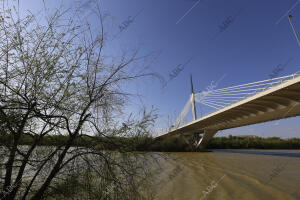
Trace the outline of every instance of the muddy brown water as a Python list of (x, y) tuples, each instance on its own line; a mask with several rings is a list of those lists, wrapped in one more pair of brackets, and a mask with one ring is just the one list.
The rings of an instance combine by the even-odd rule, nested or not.
[(153, 187), (153, 193), (154, 199), (163, 200), (236, 200), (291, 200), (300, 199), (300, 150), (213, 150), (212, 152), (178, 153), (166, 153), (171, 160), (161, 160), (161, 169)]

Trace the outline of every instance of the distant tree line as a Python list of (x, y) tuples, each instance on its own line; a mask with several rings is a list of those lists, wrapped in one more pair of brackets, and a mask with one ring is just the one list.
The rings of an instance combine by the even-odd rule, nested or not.
[[(206, 147), (206, 149), (300, 149), (300, 138), (294, 138), (284, 139), (277, 137), (271, 137), (267, 138), (257, 137), (253, 138), (249, 137), (245, 137), (231, 136), (227, 137), (214, 137)], [(165, 138), (167, 139), (154, 141), (151, 145), (150, 149), (153, 151), (179, 152), (192, 151), (195, 149), (191, 144), (186, 143), (186, 141), (180, 138)]]
[(284, 139), (277, 137), (270, 137), (266, 138), (258, 137), (253, 138), (247, 137), (243, 137), (231, 136), (227, 137), (216, 137), (212, 139), (212, 140), (207, 147), (207, 148), (218, 149), (252, 149), (250, 148), (257, 149), (300, 149), (300, 138), (294, 138)]
[[(146, 151), (169, 152), (181, 152), (192, 151), (193, 149), (190, 144), (187, 144), (182, 138), (169, 138), (162, 140), (157, 140), (151, 136), (133, 137), (100, 137), (84, 136), (76, 139), (72, 144), (72, 146), (78, 146), (90, 148), (97, 150), (122, 151)], [(300, 149), (300, 138), (294, 138), (284, 139), (277, 137), (262, 138), (260, 137), (253, 138), (249, 137), (230, 136), (228, 137), (216, 137), (211, 140), (206, 149)], [(38, 145), (45, 146), (56, 146), (65, 144), (68, 140), (68, 136), (58, 135), (50, 135), (43, 138)], [(30, 145), (34, 141), (32, 137), (25, 135), (23, 135), (19, 141), (19, 145)], [(0, 145), (7, 145), (12, 142), (12, 136), (7, 134), (0, 137)]]
[[(73, 141), (71, 146), (80, 147), (85, 147), (100, 150), (106, 150), (115, 151), (113, 150), (122, 151), (143, 151), (150, 150), (149, 148), (153, 142), (153, 138), (146, 136), (139, 136), (127, 138), (125, 137), (119, 137), (109, 136), (105, 137), (95, 136), (81, 136), (83, 137), (77, 138)], [(47, 135), (43, 139), (39, 141), (38, 146), (57, 146), (64, 145), (68, 142), (69, 136), (59, 135)], [(4, 145), (8, 146), (12, 145), (13, 141), (12, 135), (8, 134), (1, 134), (0, 141), (0, 146)], [(34, 142), (34, 138), (28, 135), (22, 135), (19, 141), (19, 145), (30, 145)]]

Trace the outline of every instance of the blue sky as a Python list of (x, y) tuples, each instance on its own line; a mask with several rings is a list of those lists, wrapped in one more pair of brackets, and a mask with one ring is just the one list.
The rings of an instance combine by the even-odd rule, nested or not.
[[(135, 19), (118, 36), (112, 43), (109, 51), (113, 53), (117, 52), (121, 49), (139, 47), (141, 55), (152, 52), (158, 55), (151, 65), (150, 70), (158, 73), (167, 79), (172, 71), (177, 66), (191, 60), (179, 74), (163, 88), (160, 82), (154, 79), (143, 80), (129, 87), (130, 92), (139, 94), (143, 97), (132, 99), (127, 111), (136, 111), (137, 107), (144, 105), (149, 108), (153, 105), (158, 111), (160, 117), (157, 123), (157, 127), (167, 127), (168, 114), (173, 121), (184, 106), (190, 95), (190, 87), (189, 76), (193, 73), (194, 87), (196, 91), (204, 90), (213, 81), (217, 81), (224, 76), (217, 87), (220, 88), (267, 79), (274, 69), (280, 64), (284, 64), (291, 58), (291, 62), (277, 75), (281, 76), (291, 74), (300, 71), (300, 49), (289, 25), (287, 17), (281, 18), (298, 0), (266, 0), (262, 1), (256, 0), (202, 0), (198, 1), (194, 0), (102, 0), (100, 3), (102, 11), (109, 13), (112, 26), (109, 30), (113, 34), (117, 34), (122, 23), (136, 15)], [(234, 135), (253, 134), (261, 136), (300, 137), (299, 117), (228, 130), (217, 134), (221, 136), (230, 134)], [(40, 9), (42, 5), (41, 0), (20, 1), (22, 10), (31, 9)], [(296, 29), (300, 34), (300, 2), (292, 9), (293, 21)], [(223, 22), (230, 17), (234, 18), (223, 32), (219, 32)], [(48, 7), (57, 6), (59, 1), (45, 1)], [(62, 1), (67, 4), (73, 1)]]

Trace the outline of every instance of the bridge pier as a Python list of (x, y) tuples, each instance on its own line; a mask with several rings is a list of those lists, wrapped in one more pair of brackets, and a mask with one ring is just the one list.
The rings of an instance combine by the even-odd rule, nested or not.
[(192, 151), (196, 151), (197, 147), (197, 144), (201, 138), (200, 133), (192, 133), (194, 134), (182, 135), (179, 137), (188, 145), (190, 150)]
[(214, 136), (218, 131), (219, 130), (209, 129), (207, 130), (205, 130), (203, 135), (201, 136), (200, 134), (202, 133), (197, 133), (185, 135), (181, 135), (181, 139), (184, 140), (187, 145), (189, 145), (189, 146), (192, 151), (196, 151), (199, 149), (200, 151), (205, 149), (208, 143)]
[(208, 130), (204, 130), (204, 133), (202, 137), (197, 144), (196, 148), (205, 149), (205, 148), (208, 143), (214, 136), (218, 131), (219, 130), (210, 129), (206, 129)]
[(184, 134), (182, 134), (178, 137), (182, 140), (189, 146), (190, 151), (194, 151), (201, 150), (199, 151), (205, 150), (206, 147), (209, 142), (214, 136), (218, 131), (219, 130), (212, 129), (208, 129), (203, 131), (205, 132), (203, 133), (191, 133), (191, 132)]

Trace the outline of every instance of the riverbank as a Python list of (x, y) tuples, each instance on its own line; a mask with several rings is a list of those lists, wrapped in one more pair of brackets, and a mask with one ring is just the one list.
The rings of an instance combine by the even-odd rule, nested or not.
[[(101, 150), (109, 150), (116, 151), (114, 150), (129, 151), (144, 151), (167, 152), (185, 152), (194, 151), (193, 147), (180, 138), (169, 138), (162, 140), (156, 140), (155, 138), (148, 136), (132, 137), (128, 138), (122, 137), (89, 137), (85, 136), (80, 138), (79, 138), (73, 142), (72, 146), (79, 146)], [(211, 140), (206, 149), (300, 149), (300, 138), (294, 138), (284, 139), (277, 137), (261, 138), (263, 137), (246, 137), (231, 136), (227, 137), (216, 137)], [(45, 136), (39, 143), (40, 146), (54, 146), (63, 145), (68, 140), (68, 136), (59, 135), (57, 136)], [(0, 135), (0, 145), (7, 145), (13, 142), (13, 139), (8, 135)], [(29, 145), (33, 143), (33, 138), (29, 136), (22, 136), (18, 145)]]
[[(266, 138), (256, 137), (231, 136), (227, 137), (216, 137), (212, 139), (206, 148), (207, 150), (212, 149), (300, 149), (300, 138), (294, 138), (284, 139), (277, 137), (272, 137)], [(168, 138), (163, 140), (158, 141), (154, 141), (150, 149), (156, 151), (175, 152), (185, 152), (193, 150), (193, 145), (189, 145), (183, 139), (179, 138)]]

